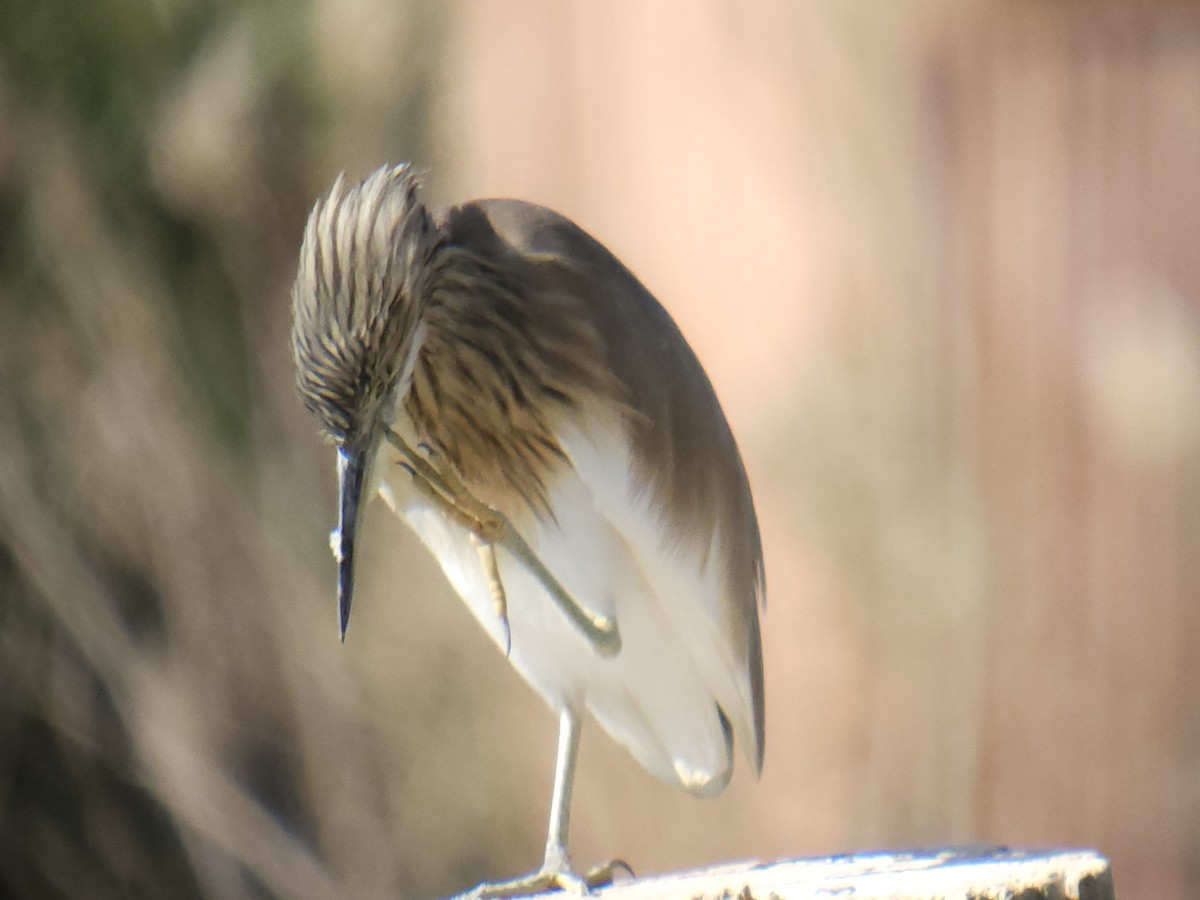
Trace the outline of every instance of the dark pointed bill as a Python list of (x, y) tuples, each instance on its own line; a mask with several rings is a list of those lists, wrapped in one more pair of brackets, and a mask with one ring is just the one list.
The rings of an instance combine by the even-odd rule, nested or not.
[(333, 552), (338, 564), (338, 604), (340, 636), (344, 640), (351, 608), (354, 583), (354, 544), (362, 507), (366, 457), (363, 452), (343, 446), (338, 449), (337, 465), (339, 492), (339, 514), (338, 525), (331, 542)]

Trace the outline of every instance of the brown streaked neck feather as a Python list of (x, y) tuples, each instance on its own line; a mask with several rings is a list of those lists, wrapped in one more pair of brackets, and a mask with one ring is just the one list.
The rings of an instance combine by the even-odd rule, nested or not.
[(481, 210), (469, 206), (450, 215), (430, 275), (423, 323), (425, 335), (413, 370), (411, 387), (401, 403), (419, 435), (482, 500), (515, 513), (512, 501), (547, 520), (554, 518), (547, 501), (547, 484), (555, 469), (568, 463), (556, 436), (562, 418), (575, 414), (593, 397), (611, 395), (617, 384), (605, 368), (602, 340), (571, 298), (538, 291), (530, 281), (530, 263), (500, 239)]

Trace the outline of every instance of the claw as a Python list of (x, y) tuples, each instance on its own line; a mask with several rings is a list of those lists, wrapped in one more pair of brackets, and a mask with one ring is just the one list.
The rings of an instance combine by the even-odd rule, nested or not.
[(614, 859), (605, 864), (594, 867), (584, 875), (584, 880), (589, 889), (604, 887), (614, 884), (616, 872), (621, 869), (629, 879), (637, 878), (629, 863), (619, 859)]

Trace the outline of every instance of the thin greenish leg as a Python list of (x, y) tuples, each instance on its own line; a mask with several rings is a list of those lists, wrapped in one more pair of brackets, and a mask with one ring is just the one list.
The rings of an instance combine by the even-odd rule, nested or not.
[(561, 711), (556, 763), (556, 773), (552, 797), (543, 871), (562, 873), (571, 871), (568, 849), (568, 838), (571, 804), (582, 722), (578, 712), (569, 707)]

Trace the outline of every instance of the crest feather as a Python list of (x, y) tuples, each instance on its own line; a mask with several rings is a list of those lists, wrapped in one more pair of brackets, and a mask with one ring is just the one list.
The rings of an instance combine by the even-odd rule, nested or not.
[(316, 203), (306, 224), (293, 291), (293, 350), (299, 388), (307, 406), (319, 415), (330, 435), (345, 439), (359, 428), (395, 385), (420, 312), (421, 283), (437, 243), (437, 231), (420, 197), (416, 174), (408, 164), (380, 168), (358, 185), (347, 188), (344, 173), (338, 176), (328, 194)]

